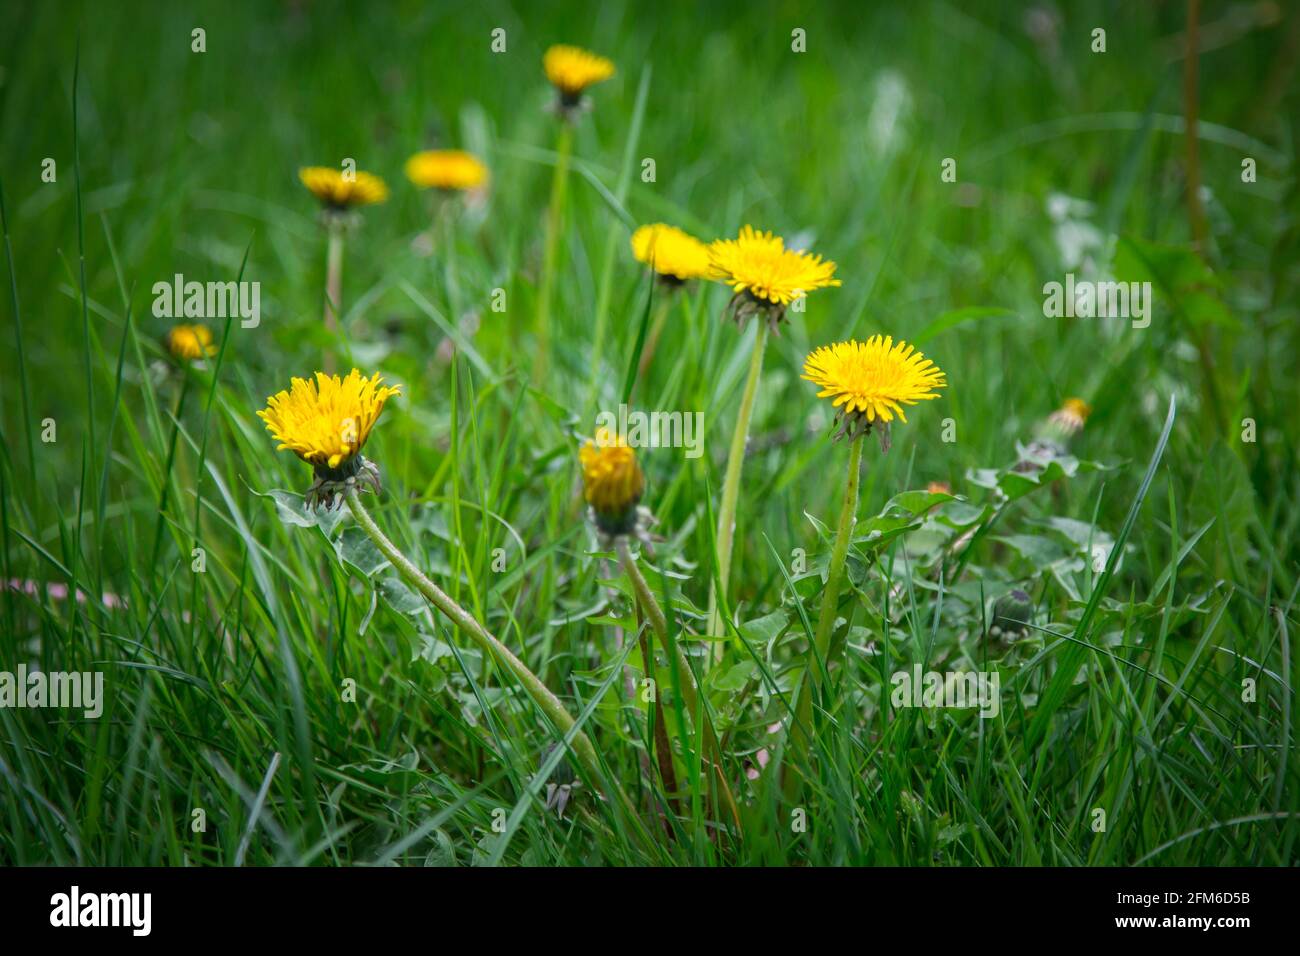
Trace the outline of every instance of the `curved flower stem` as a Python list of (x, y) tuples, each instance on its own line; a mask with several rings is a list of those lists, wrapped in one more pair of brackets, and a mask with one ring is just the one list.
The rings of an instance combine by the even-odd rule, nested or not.
[[(860, 437), (851, 441), (847, 481), (816, 628), (801, 680), (796, 707), (796, 715), (791, 734), (794, 755), (805, 756), (810, 742), (805, 731), (812, 732), (812, 698), (821, 685), (823, 672), (830, 667), (831, 639), (839, 601), (839, 594), (856, 518), (859, 490), (861, 462), (864, 440)], [(787, 796), (791, 793), (789, 785), (795, 776), (787, 770)]]
[(619, 535), (615, 540), (616, 551), (622, 568), (631, 581), (638, 600), (650, 621), (653, 630), (666, 644), (667, 630), (667, 619), (662, 609), (641, 572), (635, 558), (632, 554), (625, 535)]
[(557, 154), (546, 227), (542, 278), (539, 293), (537, 326), (538, 348), (533, 377), (538, 384), (545, 376), (550, 358), (551, 340), (551, 302), (558, 263), (560, 233), (566, 204), (568, 173), (572, 148), (573, 126), (566, 120), (561, 120), (556, 150)]
[[(760, 319), (756, 321), (757, 327), (749, 371), (730, 447), (725, 475), (716, 536), (721, 596), (726, 597), (734, 541), (735, 517), (738, 501), (740, 479), (745, 453), (751, 416), (761, 371), (767, 335), (767, 322)], [(726, 636), (721, 620), (716, 585), (711, 583), (707, 634), (716, 637)], [(721, 640), (714, 645), (712, 657), (720, 661), (725, 645)]]
[[(327, 226), (328, 234), (327, 267), (324, 312), (324, 326), (332, 336), (338, 334), (338, 313), (341, 297), (341, 277), (343, 261), (344, 229), (342, 222), (331, 221)], [(326, 351), (324, 358), (324, 371), (332, 374), (335, 370), (335, 359), (332, 344)]]
[[(380, 529), (361, 502), (356, 487), (348, 487), (346, 500), (357, 522), (402, 577), (419, 591), (425, 599), (450, 619), (503, 666), (514, 675), (537, 705), (551, 720), (562, 734), (568, 734), (575, 722), (562, 703), (523, 662), (413, 564)], [(571, 741), (572, 750), (594, 783), (608, 786), (607, 795), (618, 799), (630, 813), (632, 805), (617, 783), (611, 780), (606, 784), (606, 775), (601, 768), (593, 745), (585, 733), (578, 731)]]
[[(708, 762), (712, 764), (718, 785), (717, 790), (726, 804), (738, 830), (742, 827), (737, 804), (726, 779), (721, 759), (721, 748), (712, 726), (699, 711), (699, 702), (693, 676), (679, 646), (670, 645), (665, 614), (647, 583), (629, 547), (626, 536), (616, 538), (616, 549), (621, 565), (631, 582), (639, 603), (642, 607), (672, 666), (676, 668), (680, 678), (678, 682), (682, 698), (691, 721), (701, 727)], [(646, 660), (647, 670), (653, 667), (652, 661)]]

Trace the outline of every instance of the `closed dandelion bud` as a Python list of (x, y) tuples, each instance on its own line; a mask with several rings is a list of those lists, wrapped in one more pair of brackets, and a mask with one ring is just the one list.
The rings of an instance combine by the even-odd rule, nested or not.
[(645, 479), (632, 448), (627, 445), (623, 437), (603, 428), (598, 430), (595, 439), (584, 444), (579, 452), (583, 475), (584, 497), (589, 506), (595, 524), (602, 533), (609, 536), (637, 533), (638, 527), (638, 505), (645, 489)]
[(1034, 445), (1038, 446), (1036, 450), (1044, 452), (1051, 456), (1065, 455), (1070, 439), (1083, 428), (1091, 413), (1091, 406), (1081, 398), (1071, 397), (1065, 400), (1061, 407), (1053, 412), (1041, 423), (1034, 436)]
[(1029, 595), (1024, 590), (1016, 589), (998, 599), (994, 604), (988, 632), (990, 637), (1011, 641), (1026, 634), (1033, 614), (1033, 606)]
[(1082, 429), (1092, 411), (1091, 406), (1082, 399), (1076, 397), (1066, 398), (1062, 407), (1050, 415), (1048, 420), (1069, 434), (1073, 434)]
[(324, 504), (327, 510), (340, 504), (344, 493), (351, 484), (379, 491), (379, 470), (377, 465), (365, 459), (360, 453), (388, 398), (400, 393), (400, 386), (384, 386), (378, 373), (367, 379), (355, 367), (345, 378), (318, 372), (314, 380), (292, 379), (291, 389), (268, 398), (267, 407), (257, 413), (279, 444), (277, 450), (288, 449), (313, 466), (315, 479), (305, 496), (309, 509)]
[[(568, 786), (574, 784), (577, 779), (577, 774), (570, 760), (566, 756), (557, 763), (547, 782), (561, 786)], [(539, 768), (547, 762), (559, 745), (558, 743), (550, 743), (543, 749), (539, 761)]]
[[(555, 767), (546, 785), (545, 808), (549, 811), (554, 811), (558, 816), (562, 817), (574, 790), (580, 783), (572, 765), (566, 756)], [(554, 743), (547, 745), (542, 752), (539, 762), (539, 768), (548, 760), (559, 745)]]

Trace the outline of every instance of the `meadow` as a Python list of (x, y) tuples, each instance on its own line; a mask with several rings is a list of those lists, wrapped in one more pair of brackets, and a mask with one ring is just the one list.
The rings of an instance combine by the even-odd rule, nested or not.
[[(454, 3), (9, 3), (0, 48), (0, 192), (5, 237), (0, 374), (0, 672), (102, 674), (102, 713), (0, 700), (0, 862), (11, 865), (910, 865), (1294, 865), (1300, 857), (1300, 770), (1293, 713), (1300, 555), (1297, 131), (1300, 12), (1290, 3), (1196, 3), (1196, 70), (1187, 69), (1186, 3)], [(311, 468), (273, 438), (258, 412), (293, 379), (354, 369), (399, 387), (362, 441), (380, 490), (342, 491), (358, 457)], [(633, 254), (636, 228), (666, 222), (704, 241), (741, 240), (748, 225), (833, 264), (838, 285), (802, 286), (784, 308), (711, 276), (666, 281)], [(891, 425), (837, 417), (804, 364), (817, 348), (882, 335), (916, 346), (946, 380)], [(542, 66), (552, 44), (574, 44), (609, 58), (614, 74), (561, 100)], [(488, 172), (473, 188), (416, 188), (406, 161), (428, 149), (468, 150)], [(382, 177), (385, 200), (331, 211), (303, 183), (304, 167)], [(661, 418), (631, 457), (593, 444), (600, 422), (626, 423), (630, 411)], [(1103, 308), (1053, 308), (1049, 284), (1095, 283)], [(198, 323), (213, 335), (182, 356), (172, 327)], [(314, 470), (334, 508), (307, 506)]]

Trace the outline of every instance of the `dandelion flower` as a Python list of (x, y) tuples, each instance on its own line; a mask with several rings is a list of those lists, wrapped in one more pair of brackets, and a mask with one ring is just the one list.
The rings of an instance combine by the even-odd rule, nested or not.
[(268, 398), (266, 408), (257, 412), (281, 450), (288, 449), (314, 467), (316, 480), (307, 495), (309, 505), (339, 503), (347, 484), (359, 482), (368, 484), (378, 492), (379, 469), (360, 453), (388, 398), (400, 393), (400, 386), (384, 386), (378, 373), (367, 379), (355, 368), (344, 378), (317, 371), (314, 381), (294, 377), (289, 391), (282, 391)]
[(307, 188), (329, 211), (340, 211), (359, 206), (384, 202), (388, 197), (388, 189), (381, 177), (362, 171), (357, 171), (347, 176), (340, 171), (330, 167), (306, 167), (299, 170), (299, 178)]
[(640, 226), (632, 235), (631, 244), (634, 256), (638, 261), (652, 266), (661, 279), (677, 284), (709, 275), (710, 260), (708, 246), (679, 228), (661, 223)]
[(882, 447), (887, 448), (888, 426), (895, 417), (906, 423), (903, 406), (938, 397), (935, 389), (946, 387), (945, 375), (935, 364), (905, 342), (894, 342), (891, 336), (874, 335), (864, 343), (852, 340), (818, 348), (807, 357), (802, 377), (821, 387), (818, 398), (831, 398), (841, 429), (839, 436), (854, 438), (869, 431), (874, 424), (882, 425), (881, 437)]
[(628, 446), (624, 438), (605, 428), (599, 428), (593, 441), (588, 441), (578, 450), (583, 472), (584, 498), (591, 508), (597, 528), (611, 536), (637, 531), (638, 505), (645, 489), (645, 479), (633, 449)]
[(569, 168), (573, 142), (574, 119), (583, 105), (583, 94), (587, 87), (614, 75), (614, 66), (610, 61), (580, 48), (557, 44), (546, 51), (543, 62), (546, 75), (559, 94), (554, 108), (562, 120), (558, 125), (554, 170), (546, 224), (541, 281), (537, 300), (537, 345), (533, 376), (536, 381), (544, 380), (551, 355), (551, 314), (554, 285), (560, 257), (560, 236), (568, 188)]
[(1092, 411), (1091, 406), (1081, 398), (1071, 397), (1066, 399), (1061, 408), (1053, 412), (1049, 417), (1049, 422), (1057, 426), (1067, 435), (1073, 435), (1083, 428)]
[[(328, 243), (324, 311), (324, 326), (332, 336), (337, 332), (338, 324), (336, 309), (341, 300), (341, 280), (342, 274), (344, 233), (354, 222), (356, 217), (350, 213), (357, 207), (382, 202), (388, 198), (388, 187), (380, 177), (361, 171), (353, 171), (346, 174), (330, 167), (306, 167), (299, 170), (299, 179), (322, 204), (322, 221), (328, 231)], [(334, 370), (334, 353), (327, 349), (324, 361), (325, 370), (331, 374)]]
[(754, 312), (765, 311), (774, 325), (784, 316), (785, 308), (793, 301), (815, 289), (841, 286), (841, 281), (834, 277), (836, 264), (817, 255), (787, 249), (782, 238), (770, 232), (761, 232), (746, 224), (736, 239), (716, 240), (709, 246), (710, 276), (732, 287), (735, 292), (733, 299), (734, 315), (738, 322)]
[(577, 106), (587, 88), (614, 76), (615, 66), (609, 59), (575, 46), (561, 44), (551, 46), (544, 55), (543, 64), (547, 79), (559, 92), (562, 106), (567, 109)]
[(433, 188), (446, 191), (466, 191), (476, 189), (486, 184), (489, 178), (488, 168), (473, 154), (460, 150), (427, 150), (412, 155), (405, 164), (405, 174), (412, 183), (421, 188)]
[(213, 342), (212, 332), (207, 326), (200, 324), (177, 324), (164, 336), (164, 343), (168, 351), (175, 359), (186, 362), (206, 358), (215, 354), (217, 350)]
[[(802, 377), (821, 387), (818, 398), (830, 398), (837, 411), (838, 437), (850, 437), (848, 472), (816, 627), (801, 685), (797, 692), (795, 728), (812, 726), (812, 697), (843, 650), (844, 642), (832, 643), (841, 588), (856, 519), (864, 442), (856, 440), (876, 428), (882, 451), (888, 451), (890, 424), (895, 417), (905, 422), (903, 406), (938, 397), (934, 389), (947, 386), (943, 371), (905, 342), (894, 343), (892, 337), (875, 335), (864, 343), (853, 340), (820, 347), (807, 357)], [(807, 752), (809, 741), (804, 729), (793, 738), (796, 756)]]

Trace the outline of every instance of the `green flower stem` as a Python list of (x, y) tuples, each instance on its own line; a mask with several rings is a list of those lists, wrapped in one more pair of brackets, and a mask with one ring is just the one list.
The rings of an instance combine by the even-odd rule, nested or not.
[[(719, 792), (739, 831), (742, 825), (737, 804), (725, 776), (721, 758), (721, 747), (712, 726), (698, 714), (699, 700), (692, 673), (679, 646), (676, 646), (676, 665), (679, 675), (679, 685), (682, 699), (692, 723), (701, 726), (708, 762), (713, 765)], [(666, 617), (631, 552), (625, 535), (616, 538), (616, 549), (621, 565), (631, 582), (639, 603), (644, 611), (669, 660), (673, 660), (673, 648), (669, 643)], [(648, 659), (645, 664), (648, 671), (654, 667)]]
[[(733, 549), (736, 510), (738, 503), (740, 478), (744, 459), (751, 417), (758, 384), (760, 378), (767, 336), (767, 322), (760, 319), (754, 321), (757, 327), (749, 371), (731, 443), (725, 475), (716, 535), (721, 597), (726, 597)], [(711, 583), (707, 634), (713, 636), (725, 636), (719, 609), (720, 600), (715, 585)], [(724, 642), (719, 641), (714, 646), (714, 660), (720, 660), (724, 649)]]
[(572, 149), (573, 126), (567, 121), (562, 119), (556, 150), (557, 154), (546, 227), (542, 280), (539, 293), (537, 322), (538, 350), (534, 372), (534, 381), (540, 383), (545, 377), (550, 356), (551, 342), (551, 304), (558, 261), (560, 233), (566, 205), (568, 174)]
[(152, 550), (152, 565), (155, 569), (159, 567), (159, 555), (165, 523), (165, 516), (172, 476), (172, 472), (176, 458), (177, 439), (181, 429), (182, 416), (191, 381), (191, 370), (187, 367), (181, 369), (182, 383), (173, 413), (173, 422), (163, 474), (159, 501), (157, 506), (158, 516), (155, 527)]
[[(818, 656), (827, 666), (830, 662), (827, 657), (830, 650), (830, 641), (837, 610), (839, 593), (847, 558), (847, 554), (856, 521), (856, 515), (859, 493), (861, 461), (864, 441), (859, 437), (850, 443), (849, 467), (844, 497), (840, 513), (828, 574), (826, 589), (824, 593), (815, 634), (815, 643)], [(815, 679), (820, 681), (820, 670), (814, 668)]]
[(616, 550), (621, 566), (630, 579), (639, 602), (650, 620), (652, 628), (664, 643), (666, 650), (667, 626), (666, 616), (641, 572), (629, 547), (626, 536), (621, 535), (616, 538)]
[[(831, 663), (831, 640), (848, 551), (855, 524), (859, 493), (861, 461), (864, 441), (859, 437), (851, 441), (847, 481), (813, 643), (810, 648), (798, 694), (795, 720), (791, 737), (796, 755), (806, 754), (809, 742), (804, 730), (811, 731), (812, 699), (816, 690), (820, 688), (823, 670), (828, 670)], [(788, 774), (787, 784), (793, 779), (793, 774)]]
[[(667, 649), (666, 633), (667, 629), (666, 617), (641, 573), (624, 537), (617, 538), (616, 548), (620, 563), (632, 582), (639, 606), (650, 620), (652, 630)], [(654, 698), (656, 712), (655, 749), (661, 777), (670, 793), (675, 793), (677, 785), (672, 752), (667, 740), (663, 709), (660, 696), (656, 694)], [(651, 677), (654, 673), (653, 650), (642, 631), (640, 641), (645, 671)], [(694, 721), (694, 700), (693, 691), (683, 693), (683, 700)], [(676, 809), (677, 801), (674, 795), (668, 802)]]
[(433, 234), (433, 257), (435, 279), (437, 279), (438, 265), (442, 268), (441, 282), (445, 286), (449, 313), (453, 317), (460, 316), (458, 276), (456, 257), (455, 239), (456, 229), (455, 214), (456, 210), (451, 201), (444, 197), (439, 199), (439, 203), (431, 230)]
[[(344, 227), (341, 221), (331, 221), (328, 226), (327, 268), (325, 294), (324, 317), (324, 326), (331, 335), (338, 335), (338, 310), (341, 299), (341, 279), (343, 260), (344, 238)], [(333, 373), (336, 368), (332, 344), (325, 352), (324, 361), (324, 370), (328, 373)]]
[(594, 329), (591, 352), (592, 358), (591, 365), (592, 373), (587, 404), (591, 414), (595, 414), (600, 394), (600, 385), (605, 367), (601, 359), (604, 354), (608, 312), (613, 283), (614, 267), (620, 234), (626, 227), (616, 218), (611, 221), (607, 235), (596, 305)]
[[(349, 487), (345, 498), (357, 522), (403, 578), (414, 587), (432, 604), (516, 677), (533, 700), (563, 734), (567, 734), (575, 722), (562, 703), (523, 662), (413, 564), (379, 528), (362, 503), (356, 487)], [(584, 732), (578, 731), (571, 741), (572, 750), (594, 783), (604, 784), (606, 777), (600, 766), (594, 746)], [(631, 803), (615, 782), (609, 780), (607, 795), (617, 799), (631, 812)]]
[(637, 376), (634, 382), (634, 389), (646, 375), (648, 371), (667, 320), (668, 315), (675, 298), (671, 293), (661, 295), (656, 307), (638, 365)]

